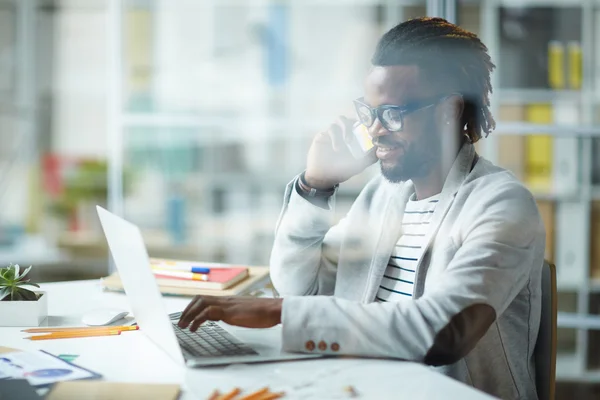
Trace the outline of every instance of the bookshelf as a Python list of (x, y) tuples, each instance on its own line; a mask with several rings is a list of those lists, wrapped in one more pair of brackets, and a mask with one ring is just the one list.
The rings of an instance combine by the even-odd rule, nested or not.
[[(161, 231), (162, 246), (175, 245), (195, 251), (195, 257), (228, 262), (267, 263), (284, 185), (303, 168), (311, 136), (330, 125), (332, 116), (351, 109), (350, 99), (360, 96), (362, 77), (368, 65), (350, 65), (347, 60), (368, 59), (378, 36), (399, 21), (428, 13), (443, 2), (375, 0), (313, 0), (282, 2), (271, 0), (205, 0), (200, 7), (197, 2), (129, 1), (123, 9), (118, 0), (109, 0), (112, 31), (124, 34), (112, 36), (110, 49), (115, 83), (111, 97), (117, 99), (111, 115), (111, 208), (122, 212), (148, 232)], [(590, 279), (594, 265), (594, 201), (600, 201), (600, 179), (595, 179), (596, 157), (600, 157), (600, 122), (594, 118), (600, 98), (593, 90), (600, 75), (596, 70), (594, 23), (600, 15), (600, 0), (485, 0), (461, 2), (455, 11), (460, 25), (479, 34), (499, 67), (493, 77), (492, 111), (497, 118), (497, 129), (478, 146), (483, 156), (510, 169), (531, 187), (546, 220), (550, 220), (547, 256), (557, 264), (559, 295), (559, 352), (557, 370), (558, 380), (600, 383), (600, 366), (591, 362), (600, 339), (596, 336), (600, 287), (600, 276)], [(564, 84), (549, 84), (543, 63), (518, 64), (528, 51), (523, 45), (541, 47), (545, 56), (548, 37), (555, 35), (567, 45), (576, 41), (582, 53), (580, 85), (573, 89), (567, 75)], [(120, 170), (134, 159), (144, 182), (155, 189), (124, 195), (121, 189)], [(375, 169), (371, 169), (341, 186), (338, 214), (343, 214)], [(174, 205), (185, 199), (185, 232), (183, 241), (166, 222), (166, 215), (181, 215)], [(199, 35), (198, 52), (188, 56), (172, 45), (178, 34)], [(537, 28), (542, 20), (555, 30), (530, 33), (520, 39), (507, 35), (507, 24), (518, 30), (524, 23)], [(283, 45), (288, 70), (283, 72), (277, 58), (278, 34), (287, 41)], [(222, 77), (236, 70), (236, 65), (244, 65), (240, 80), (228, 82)], [(527, 69), (537, 65), (543, 71), (512, 76), (504, 71)], [(191, 17), (174, 24), (176, 14), (202, 13), (195, 22)], [(225, 39), (212, 19), (224, 23), (230, 35)], [(545, 155), (536, 161), (531, 149), (545, 148)], [(277, 17), (287, 22), (290, 30), (278, 31)], [(153, 198), (154, 206), (146, 206), (147, 198)], [(177, 59), (178, 66), (161, 57)], [(213, 80), (202, 79), (202, 75), (215, 76)], [(537, 171), (538, 178), (531, 180), (532, 171)], [(244, 83), (244, 93), (235, 92)], [(174, 199), (165, 194), (175, 192)], [(231, 21), (224, 18), (225, 9)]]
[[(499, 89), (491, 99), (499, 125), (485, 148), (485, 156), (512, 170), (530, 186), (535, 194), (548, 230), (547, 257), (556, 263), (559, 295), (559, 338), (557, 368), (557, 380), (593, 383), (600, 382), (600, 366), (596, 362), (598, 347), (598, 311), (592, 308), (599, 302), (594, 293), (598, 290), (591, 275), (600, 259), (595, 254), (595, 221), (593, 203), (600, 193), (593, 177), (595, 166), (594, 159), (600, 155), (592, 147), (600, 133), (598, 121), (594, 119), (595, 61), (593, 57), (596, 41), (594, 25), (600, 4), (593, 1), (548, 2), (542, 1), (520, 3), (530, 9), (529, 18), (516, 18), (509, 22), (525, 24), (544, 14), (549, 18), (548, 25), (554, 28), (553, 32), (531, 32), (527, 39), (521, 41), (533, 47), (537, 36), (537, 46), (547, 51), (547, 71), (543, 65), (537, 69), (538, 79), (521, 79), (518, 86), (507, 85), (507, 74), (501, 70), (507, 66), (500, 59), (501, 54), (505, 59), (511, 50), (516, 54), (531, 50), (523, 49), (519, 52), (501, 32), (508, 21), (500, 19), (509, 14), (508, 6), (519, 6), (513, 2), (483, 2), (485, 18), (491, 22), (481, 34), (498, 66), (494, 86)], [(574, 72), (566, 44), (575, 40), (581, 50), (579, 65), (579, 87), (569, 87), (578, 80), (568, 76)], [(548, 39), (561, 40), (564, 45), (563, 61), (556, 63), (555, 56), (543, 41)], [(546, 116), (531, 117), (531, 107), (549, 111)], [(533, 165), (528, 165), (536, 156), (538, 165), (536, 181), (531, 179)], [(527, 146), (547, 149), (543, 157), (528, 150)], [(544, 168), (540, 178), (539, 161), (549, 166)], [(555, 68), (564, 69), (562, 81)], [(535, 63), (531, 62), (529, 67), (535, 70)], [(519, 160), (515, 153), (525, 157)]]

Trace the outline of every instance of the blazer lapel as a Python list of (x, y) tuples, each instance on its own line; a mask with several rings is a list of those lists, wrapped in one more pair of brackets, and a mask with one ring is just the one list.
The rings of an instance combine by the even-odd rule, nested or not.
[(470, 172), (473, 164), (476, 153), (473, 145), (469, 143), (465, 143), (462, 147), (455, 161), (450, 170), (446, 179), (441, 193), (440, 200), (433, 214), (429, 230), (425, 237), (423, 251), (417, 265), (416, 269), (415, 282), (413, 290), (413, 297), (417, 298), (423, 295), (425, 279), (429, 264), (424, 262), (427, 257), (428, 253), (441, 224), (454, 200), (456, 193)]
[[(389, 184), (390, 197), (381, 228), (381, 234), (375, 248), (375, 252), (371, 262), (370, 271), (362, 302), (372, 302), (378, 290), (383, 275), (387, 267), (392, 252), (401, 234), (401, 225), (404, 211), (409, 198), (414, 192), (414, 184), (410, 181), (400, 185)], [(424, 239), (423, 252), (417, 265), (414, 292), (414, 296), (418, 297), (422, 294), (428, 265), (423, 262), (437, 232), (454, 199), (456, 193), (469, 173), (471, 169), (475, 155), (474, 145), (466, 142), (462, 147), (452, 165), (446, 179), (440, 196), (440, 200), (433, 214), (429, 230)]]

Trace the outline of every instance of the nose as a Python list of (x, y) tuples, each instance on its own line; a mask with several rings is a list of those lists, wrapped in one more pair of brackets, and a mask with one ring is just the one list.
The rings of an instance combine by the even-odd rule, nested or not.
[(383, 136), (389, 135), (391, 133), (385, 128), (384, 128), (379, 119), (380, 118), (376, 118), (375, 121), (371, 127), (369, 127), (368, 132), (372, 139), (374, 139)]

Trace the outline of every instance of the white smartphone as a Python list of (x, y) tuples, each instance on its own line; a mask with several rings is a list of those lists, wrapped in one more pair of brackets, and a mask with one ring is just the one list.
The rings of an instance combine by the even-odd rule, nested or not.
[(369, 135), (367, 127), (362, 124), (358, 122), (354, 124), (352, 131), (352, 140), (347, 144), (353, 156), (358, 159), (363, 157), (374, 147), (371, 136)]

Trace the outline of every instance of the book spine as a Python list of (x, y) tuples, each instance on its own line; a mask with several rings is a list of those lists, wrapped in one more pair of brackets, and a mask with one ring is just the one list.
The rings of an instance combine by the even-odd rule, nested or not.
[[(550, 135), (541, 134), (526, 136), (525, 143), (526, 162), (525, 169), (525, 183), (534, 191), (548, 192), (551, 188), (552, 184), (553, 139)], [(526, 117), (528, 122), (540, 124), (548, 124), (552, 123), (552, 106), (549, 104), (531, 104), (526, 107)]]
[(200, 274), (189, 272), (177, 271), (173, 271), (157, 269), (153, 269), (153, 272), (156, 277), (163, 277), (173, 279), (192, 281), (208, 281), (209, 279), (208, 275), (204, 274)]
[(554, 247), (555, 241), (555, 207), (554, 202), (548, 201), (538, 200), (537, 204), (540, 215), (544, 224), (546, 234), (545, 253), (545, 259), (553, 263), (555, 259), (555, 251)]
[[(553, 194), (572, 195), (576, 194), (579, 188), (579, 141), (577, 137), (561, 137), (553, 137), (552, 168), (552, 184)], [(568, 126), (574, 126), (578, 125), (580, 121), (579, 112), (579, 106), (577, 103), (565, 101), (556, 101), (553, 105), (553, 120), (556, 124)]]
[(568, 63), (569, 81), (569, 85), (570, 89), (577, 90), (581, 89), (582, 81), (582, 51), (581, 44), (577, 41), (572, 41), (568, 43)]
[(562, 42), (553, 40), (548, 43), (548, 81), (551, 88), (556, 90), (565, 89), (565, 50)]
[(588, 278), (588, 265), (589, 237), (583, 233), (584, 229), (573, 229), (573, 227), (584, 227), (589, 221), (589, 212), (588, 207), (583, 207), (579, 201), (561, 201), (556, 204), (556, 226), (555, 230), (556, 250), (557, 285), (560, 289), (571, 290), (582, 287), (586, 282)]
[[(525, 159), (525, 137), (520, 135), (500, 135), (497, 140), (498, 146), (498, 164), (502, 167), (512, 172), (520, 181), (524, 181)], [(510, 105), (501, 105), (499, 108), (499, 120), (505, 122), (524, 122), (526, 115), (524, 105)]]
[(592, 203), (591, 218), (591, 238), (590, 245), (591, 243), (590, 266), (590, 276), (592, 279), (596, 279), (600, 280), (600, 201), (596, 201)]

